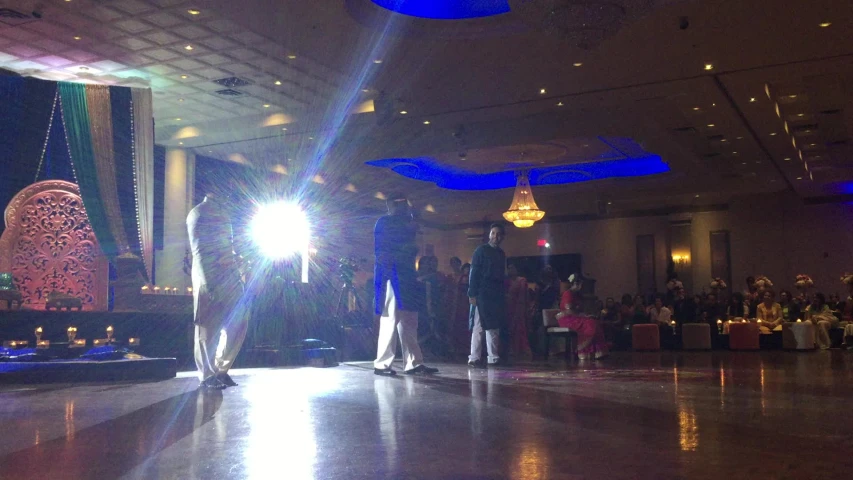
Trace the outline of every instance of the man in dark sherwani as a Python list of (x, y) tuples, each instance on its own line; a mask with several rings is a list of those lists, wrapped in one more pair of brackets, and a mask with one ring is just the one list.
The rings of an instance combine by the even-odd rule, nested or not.
[(417, 254), (416, 236), (417, 226), (410, 214), (408, 200), (402, 195), (390, 196), (387, 202), (389, 214), (380, 218), (377, 222), (374, 230), (375, 244), (375, 266), (374, 275), (375, 297), (375, 313), (380, 315), (380, 326), (374, 371), (376, 375), (392, 376), (396, 374), (391, 366), (396, 354), (396, 346), (398, 333), (403, 350), (404, 374), (435, 374), (438, 370), (424, 365), (422, 353), (417, 341), (419, 297), (420, 290), (415, 269), (415, 261)]
[(468, 365), (474, 367), (482, 366), (482, 336), (485, 329), (488, 358), (488, 363), (493, 365), (499, 362), (499, 346), (500, 328), (506, 328), (506, 289), (505, 284), (506, 256), (500, 246), (505, 236), (505, 227), (498, 223), (490, 225), (489, 242), (478, 247), (474, 252), (471, 264), (468, 295), (471, 306), (471, 314), (469, 318), (469, 327), (472, 331), (471, 348)]

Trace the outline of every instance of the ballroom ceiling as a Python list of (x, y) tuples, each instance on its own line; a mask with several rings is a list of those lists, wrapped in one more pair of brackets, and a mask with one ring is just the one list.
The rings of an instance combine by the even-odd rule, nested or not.
[[(389, 12), (370, 0), (195, 0), (66, 0), (0, 2), (0, 68), (43, 78), (151, 87), (154, 93), (157, 144), (193, 149), (196, 153), (314, 179), (320, 174), (328, 188), (345, 185), (358, 201), (380, 207), (381, 192), (408, 189), (439, 223), (457, 223), (499, 216), (510, 202), (511, 191), (453, 192), (364, 164), (376, 159), (432, 157), (447, 165), (483, 172), (517, 167), (597, 161), (604, 152), (599, 137), (628, 137), (669, 164), (670, 173), (534, 188), (538, 204), (551, 215), (600, 213), (602, 204), (614, 212), (666, 207), (725, 204), (733, 195), (791, 190), (808, 201), (853, 193), (853, 13), (848, 0), (777, 0), (609, 1), (605, 15), (585, 10), (557, 25), (542, 14), (548, 5), (566, 6), (571, 0), (534, 0), (540, 10), (518, 8), (505, 14), (461, 20), (428, 20)], [(585, 25), (603, 25), (598, 34), (576, 33)]]

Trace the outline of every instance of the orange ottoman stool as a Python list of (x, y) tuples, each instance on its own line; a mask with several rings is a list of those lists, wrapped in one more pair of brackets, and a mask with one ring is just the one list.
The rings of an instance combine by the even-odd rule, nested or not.
[(709, 350), (712, 348), (711, 343), (711, 332), (710, 325), (706, 323), (686, 323), (682, 325), (682, 346), (683, 350)]
[(760, 330), (758, 324), (750, 322), (742, 323), (732, 322), (729, 328), (729, 346), (730, 350), (759, 350), (759, 340)]
[(636, 351), (642, 350), (651, 351), (656, 351), (660, 350), (660, 335), (658, 325), (654, 324), (637, 324), (632, 327), (632, 348)]

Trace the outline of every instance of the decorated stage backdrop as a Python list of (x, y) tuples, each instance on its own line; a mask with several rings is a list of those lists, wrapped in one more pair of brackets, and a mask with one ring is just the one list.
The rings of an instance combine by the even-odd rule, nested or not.
[(144, 274), (150, 278), (153, 256), (153, 120), (151, 90), (145, 89), (46, 81), (22, 77), (0, 76), (0, 105), (4, 106), (0, 119), (0, 162), (3, 166), (3, 173), (0, 177), (0, 206), (5, 207), (16, 194), (35, 182), (45, 180), (65, 180), (77, 184), (90, 223), (104, 256), (110, 260), (119, 256), (136, 256), (144, 261)]

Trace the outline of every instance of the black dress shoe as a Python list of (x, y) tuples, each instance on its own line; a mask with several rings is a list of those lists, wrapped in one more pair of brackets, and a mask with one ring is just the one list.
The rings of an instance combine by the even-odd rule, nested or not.
[(227, 372), (220, 372), (214, 377), (227, 387), (234, 387), (238, 386), (238, 385)]
[(377, 368), (374, 368), (374, 373), (375, 375), (384, 376), (394, 376), (397, 374), (396, 373), (392, 368), (388, 367), (388, 368), (381, 369)]
[(214, 376), (207, 379), (199, 383), (199, 388), (210, 390), (222, 390), (226, 388), (226, 385), (220, 381)]
[(485, 364), (481, 361), (468, 361), (467, 365), (471, 368), (485, 368)]
[(424, 374), (429, 375), (437, 373), (440, 371), (436, 368), (430, 367), (422, 364), (408, 370), (404, 370), (404, 374), (415, 375)]

